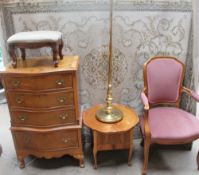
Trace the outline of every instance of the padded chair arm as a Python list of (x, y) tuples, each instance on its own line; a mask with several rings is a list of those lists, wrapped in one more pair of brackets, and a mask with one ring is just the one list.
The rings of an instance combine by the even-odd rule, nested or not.
[(195, 92), (188, 88), (184, 87), (182, 87), (182, 92), (184, 92), (191, 96), (193, 98), (198, 102), (199, 102), (199, 95), (195, 93)]
[(149, 104), (148, 99), (144, 92), (141, 93), (141, 98), (142, 102), (144, 105), (144, 110), (149, 110)]

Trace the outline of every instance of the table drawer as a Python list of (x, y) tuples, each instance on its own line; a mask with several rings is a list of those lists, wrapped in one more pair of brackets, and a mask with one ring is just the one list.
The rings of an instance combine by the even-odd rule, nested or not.
[(52, 110), (44, 111), (36, 111), (18, 110), (12, 110), (11, 113), (11, 120), (12, 126), (31, 127), (36, 127), (34, 128), (41, 127), (46, 127), (64, 126), (73, 124), (77, 124), (78, 122), (76, 118), (76, 114), (74, 109), (70, 109), (66, 110), (65, 108), (63, 109)]
[(69, 148), (75, 148), (79, 147), (78, 138), (78, 130), (72, 129), (74, 130), (68, 129), (70, 130), (66, 129), (65, 130), (53, 131), (45, 133), (41, 133), (30, 131), (12, 131), (13, 136), (15, 141), (15, 146), (16, 144), (17, 149), (22, 150), (27, 149), (46, 150), (64, 149)]
[(35, 76), (27, 76), (27, 75), (23, 77), (13, 77), (15, 76), (10, 77), (8, 76), (4, 78), (6, 89), (29, 90), (48, 90), (66, 88), (73, 87), (72, 73), (65, 73), (63, 74), (56, 74), (50, 75), (52, 74), (47, 75)]
[(74, 97), (73, 92), (69, 92), (63, 91), (59, 92), (43, 93), (26, 93), (10, 91), (7, 91), (7, 95), (9, 104), (11, 107), (38, 108), (47, 108), (63, 106), (70, 105), (74, 105)]

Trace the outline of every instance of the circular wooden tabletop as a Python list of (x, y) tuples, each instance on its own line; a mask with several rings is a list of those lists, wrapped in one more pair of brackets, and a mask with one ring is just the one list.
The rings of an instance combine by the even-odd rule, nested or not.
[(83, 112), (83, 121), (85, 125), (93, 130), (95, 130), (102, 133), (110, 133), (123, 132), (127, 131), (131, 129), (137, 125), (139, 121), (139, 119), (136, 113), (133, 109), (123, 105), (119, 104), (113, 104), (113, 106), (119, 109), (123, 112), (123, 119), (120, 121), (116, 123), (104, 123), (97, 120), (96, 115), (96, 111), (100, 109), (105, 106), (100, 104), (101, 105), (97, 105), (90, 108)]

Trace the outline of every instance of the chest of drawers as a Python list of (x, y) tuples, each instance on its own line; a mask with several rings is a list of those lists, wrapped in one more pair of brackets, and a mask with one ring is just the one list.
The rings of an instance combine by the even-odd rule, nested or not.
[(29, 155), (33, 155), (37, 157), (51, 158), (54, 157), (60, 157), (67, 154), (79, 159), (81, 168), (84, 166), (83, 158), (81, 132), (82, 124), (81, 111), (79, 110), (78, 89), (78, 76), (79, 58), (77, 56), (63, 57), (65, 58), (59, 62), (59, 67), (55, 68), (53, 67), (51, 58), (33, 58), (23, 61), (19, 61), (16, 69), (10, 64), (3, 70), (0, 72), (0, 76), (6, 93), (11, 120), (11, 130), (16, 151), (17, 157), (20, 163), (21, 168), (25, 167), (24, 158)]

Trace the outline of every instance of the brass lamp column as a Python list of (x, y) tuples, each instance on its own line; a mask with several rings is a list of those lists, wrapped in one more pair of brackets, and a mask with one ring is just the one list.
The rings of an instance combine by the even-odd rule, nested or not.
[(107, 99), (106, 97), (107, 102), (106, 106), (100, 109), (96, 112), (96, 118), (100, 121), (106, 123), (113, 123), (118, 122), (123, 119), (123, 114), (119, 109), (115, 108), (112, 104), (113, 97), (112, 96), (112, 22), (113, 0), (110, 0), (110, 31), (109, 50), (109, 61), (108, 78), (108, 82)]

